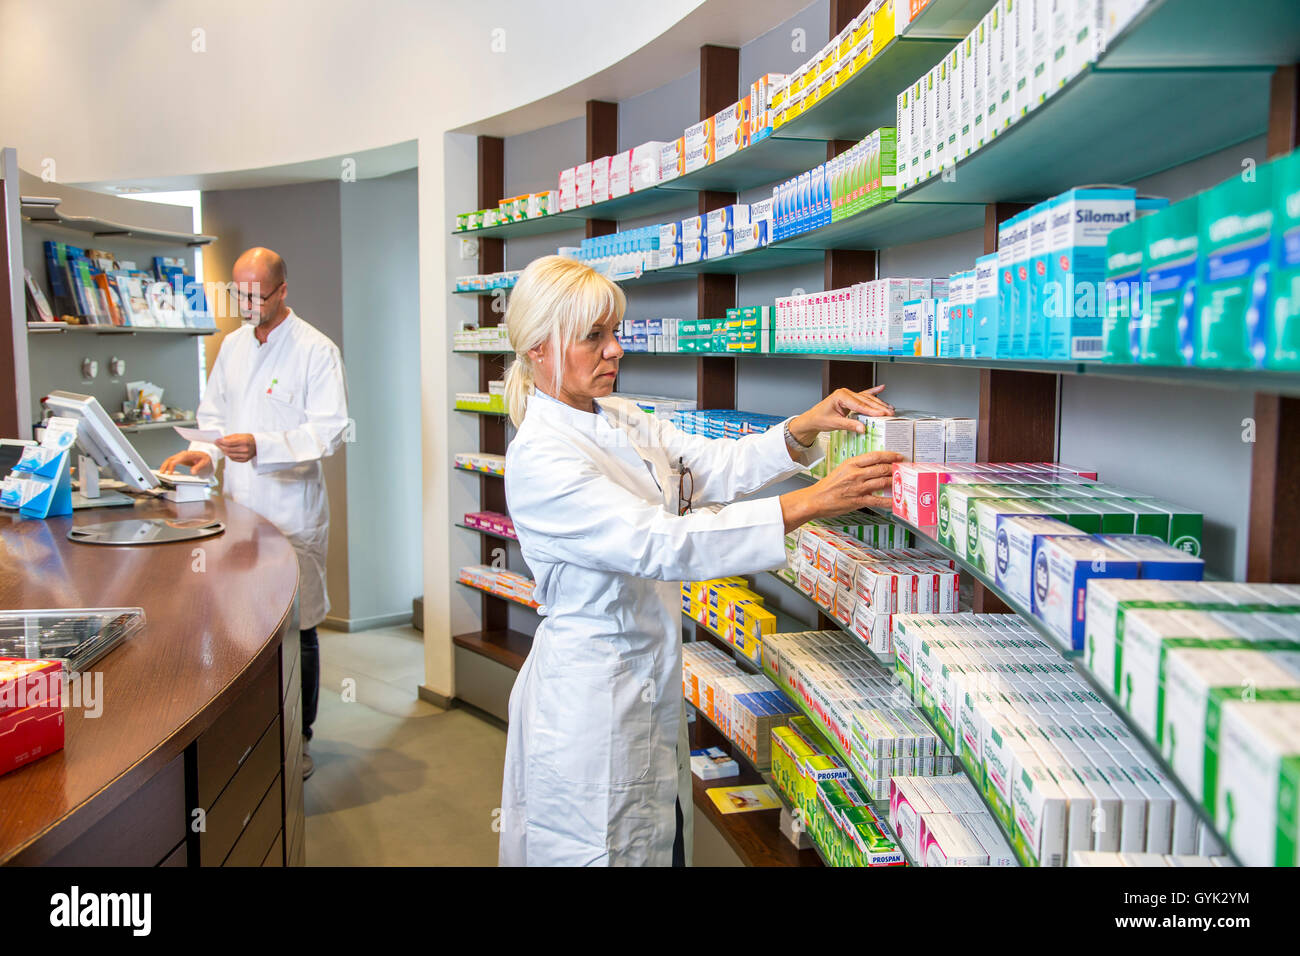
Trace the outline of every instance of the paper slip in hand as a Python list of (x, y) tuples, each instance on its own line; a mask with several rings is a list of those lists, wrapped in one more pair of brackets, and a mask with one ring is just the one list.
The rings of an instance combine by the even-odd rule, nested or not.
[(195, 441), (211, 443), (222, 437), (222, 433), (217, 430), (202, 430), (178, 426), (174, 426), (174, 430), (183, 438), (189, 441)]

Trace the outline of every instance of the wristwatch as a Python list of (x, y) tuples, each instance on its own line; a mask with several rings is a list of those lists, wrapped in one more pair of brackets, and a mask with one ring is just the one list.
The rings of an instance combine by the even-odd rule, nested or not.
[(788, 448), (792, 454), (798, 454), (802, 451), (806, 451), (814, 446), (816, 439), (811, 443), (807, 445), (800, 443), (793, 434), (790, 428), (790, 423), (791, 419), (787, 419), (783, 424), (784, 438)]

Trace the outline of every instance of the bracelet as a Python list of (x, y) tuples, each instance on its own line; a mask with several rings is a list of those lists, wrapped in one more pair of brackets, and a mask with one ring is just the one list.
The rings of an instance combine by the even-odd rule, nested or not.
[(812, 448), (816, 441), (816, 438), (811, 444), (805, 445), (798, 441), (793, 434), (790, 428), (790, 418), (783, 423), (784, 437), (788, 447), (792, 449), (800, 449), (807, 450)]

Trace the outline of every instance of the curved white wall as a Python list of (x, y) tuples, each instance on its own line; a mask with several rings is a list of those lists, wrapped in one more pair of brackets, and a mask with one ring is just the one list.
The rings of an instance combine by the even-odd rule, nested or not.
[[(0, 0), (0, 141), (18, 148), (21, 168), (40, 173), (42, 160), (53, 157), (60, 182), (89, 182), (226, 171), (293, 163), (426, 137), (549, 95), (615, 63), (669, 28), (704, 0), (666, 0), (640, 6), (631, 18), (626, 4), (591, 0), (232, 0), (218, 4), (187, 0)], [(194, 52), (198, 29), (206, 52)]]

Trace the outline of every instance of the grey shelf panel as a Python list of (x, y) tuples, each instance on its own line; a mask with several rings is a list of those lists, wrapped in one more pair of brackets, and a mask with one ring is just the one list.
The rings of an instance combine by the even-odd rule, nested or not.
[(493, 296), (500, 292), (508, 294), (511, 288), (493, 288), (495, 289), (471, 290), (451, 290), (451, 294), (458, 295), (489, 296)]
[(89, 234), (95, 238), (107, 237), (133, 239), (148, 242), (195, 246), (203, 246), (216, 241), (216, 236), (143, 228), (93, 217), (68, 215), (60, 211), (61, 199), (25, 196), (20, 199), (22, 216), (29, 222), (62, 227)]
[(920, 37), (908, 34), (893, 39), (869, 63), (842, 85), (812, 107), (774, 132), (774, 137), (783, 138), (858, 140), (878, 128), (895, 125), (897, 113), (897, 94), (938, 63), (953, 46), (960, 34), (938, 38)]
[(44, 335), (63, 333), (90, 333), (98, 335), (132, 335), (136, 334), (206, 336), (216, 334), (220, 329), (210, 328), (134, 327), (103, 325), (70, 325), (59, 323), (38, 323), (28, 322), (28, 333)]
[(195, 428), (198, 424), (196, 420), (176, 420), (161, 422), (151, 422), (134, 425), (118, 425), (119, 429), (126, 434), (180, 427)]
[(1116, 70), (1095, 67), (1084, 71), (1048, 100), (976, 152), (958, 162), (946, 179), (937, 175), (899, 194), (902, 202), (950, 203), (1035, 202), (1086, 183), (1129, 183), (1263, 134), (1266, 130), (1271, 70), (1263, 69)]

